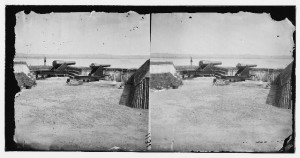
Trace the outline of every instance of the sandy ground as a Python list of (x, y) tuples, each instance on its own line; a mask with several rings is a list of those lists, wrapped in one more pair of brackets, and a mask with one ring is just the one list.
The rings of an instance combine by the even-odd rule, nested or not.
[(198, 151), (202, 152), (215, 151), (256, 152), (270, 152), (277, 151), (283, 146), (283, 141), (292, 131), (292, 114), (291, 110), (274, 107), (265, 103), (270, 89), (264, 89), (259, 81), (248, 81), (235, 83), (225, 86), (212, 86), (212, 78), (199, 78), (191, 80), (185, 80), (184, 85), (176, 89), (172, 89), (158, 92), (150, 91), (151, 126), (152, 142), (152, 150), (157, 151)]
[(119, 105), (119, 100), (123, 90), (110, 85), (99, 83), (100, 82), (87, 83), (77, 86), (70, 86), (66, 84), (67, 78), (56, 78), (56, 77), (37, 81), (37, 86), (31, 89), (22, 91), (20, 95), (15, 100), (15, 119), (16, 125), (15, 136), (15, 140), (23, 146), (28, 146), (40, 150), (107, 150), (115, 146), (120, 147), (125, 150), (141, 151), (146, 150), (145, 137), (147, 133), (148, 121), (148, 110), (135, 109), (121, 105)]

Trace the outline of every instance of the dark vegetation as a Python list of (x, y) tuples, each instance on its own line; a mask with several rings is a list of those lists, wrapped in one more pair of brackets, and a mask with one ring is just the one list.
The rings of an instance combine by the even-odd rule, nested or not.
[(151, 74), (150, 77), (150, 88), (153, 89), (159, 89), (157, 90), (164, 89), (173, 88), (175, 89), (179, 87), (180, 85), (184, 85), (183, 84), (182, 80), (174, 76), (170, 73), (162, 73), (160, 74)]

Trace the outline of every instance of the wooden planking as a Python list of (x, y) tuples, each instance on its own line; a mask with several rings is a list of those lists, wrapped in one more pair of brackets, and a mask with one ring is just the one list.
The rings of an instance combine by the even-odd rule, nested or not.
[(126, 76), (127, 82), (126, 80), (125, 87), (127, 84), (127, 87), (130, 86), (129, 96), (128, 97), (128, 101), (126, 105), (127, 106), (134, 108), (144, 109), (148, 109), (148, 101), (147, 103), (148, 95), (149, 83), (149, 79), (148, 75), (150, 66), (150, 59), (149, 59), (133, 74), (128, 78), (128, 73)]
[(129, 98), (129, 102), (128, 102), (127, 106), (134, 108), (144, 109), (148, 109), (149, 107), (149, 88), (149, 78), (145, 78), (141, 83), (135, 86), (131, 85), (131, 90)]
[[(292, 75), (292, 71), (293, 61), (292, 63), (288, 65), (285, 69), (280, 71), (280, 75), (277, 70), (277, 73), (279, 74), (274, 73), (274, 71), (270, 72), (273, 73), (271, 77), (270, 75), (271, 80), (273, 80), (271, 83), (271, 88), (267, 99), (267, 103), (280, 108), (291, 109), (293, 108), (292, 93), (292, 85), (293, 87), (291, 80)], [(268, 73), (270, 73), (269, 70)]]
[[(281, 108), (292, 109), (292, 99), (291, 95), (292, 97), (291, 84), (291, 80), (289, 79), (290, 80), (285, 83), (286, 84), (281, 85), (277, 85), (277, 86), (278, 87), (274, 90), (276, 94), (274, 100), (275, 98), (275, 101), (273, 105)], [(276, 86), (276, 85), (272, 85), (275, 86)]]

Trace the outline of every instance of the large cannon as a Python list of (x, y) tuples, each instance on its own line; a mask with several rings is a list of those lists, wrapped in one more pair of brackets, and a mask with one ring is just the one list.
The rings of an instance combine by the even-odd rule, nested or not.
[(203, 60), (199, 61), (199, 66), (204, 65), (210, 65), (208, 64), (216, 65), (220, 65), (223, 63), (220, 61), (210, 61), (206, 60)]
[(258, 65), (254, 64), (247, 64), (239, 63), (235, 66), (238, 68), (247, 67), (256, 67)]
[(199, 65), (198, 69), (195, 70), (194, 75), (195, 76), (213, 76), (214, 74), (214, 69), (216, 69), (215, 65), (220, 65), (223, 63), (219, 61), (211, 61), (205, 60), (201, 60), (200, 62), (199, 60)]
[(212, 71), (212, 68), (216, 65), (220, 65), (223, 63), (219, 61), (210, 61), (206, 60), (202, 60), (200, 61), (199, 62), (199, 69), (197, 70), (204, 71)]
[(68, 74), (68, 73), (67, 69), (68, 65), (74, 65), (77, 63), (74, 61), (66, 61), (58, 60), (54, 60), (52, 63), (52, 68), (49, 70), (39, 70), (35, 71), (36, 77), (37, 79), (39, 75), (40, 76), (42, 77), (42, 78), (54, 76), (64, 76)]
[(199, 61), (199, 66), (202, 70), (207, 69), (210, 67), (210, 68), (216, 65), (220, 65), (223, 63), (220, 61), (214, 61), (203, 60)]
[(92, 68), (101, 67), (110, 67), (111, 65), (106, 64), (106, 65), (95, 63), (91, 63), (90, 67)]
[[(220, 69), (220, 68), (213, 70), (215, 71), (215, 75), (218, 80), (226, 81), (224, 80), (226, 80), (230, 82), (235, 82), (244, 81), (251, 78), (250, 71), (251, 67), (255, 67), (258, 65), (254, 64), (246, 64), (238, 63), (236, 66), (238, 70), (237, 71), (234, 76), (228, 76), (221, 72), (224, 71)], [(226, 71), (223, 72), (227, 73), (226, 72)], [(219, 69), (219, 73), (218, 71)]]
[(73, 79), (86, 82), (95, 81), (97, 81), (105, 79), (106, 74), (104, 74), (106, 67), (110, 67), (110, 65), (105, 65), (94, 63), (90, 64), (90, 66), (91, 70), (88, 75), (84, 75), (80, 74), (80, 71), (69, 71), (69, 75), (70, 79), (67, 80), (67, 84), (70, 80), (71, 79)]
[(53, 68), (51, 69), (54, 70), (55, 70), (64, 65), (66, 65), (64, 67), (68, 66), (69, 65), (74, 65), (77, 63), (74, 61), (66, 61), (58, 60), (54, 60), (52, 63)]
[(239, 76), (241, 77), (248, 78), (252, 76), (250, 74), (249, 71), (251, 67), (255, 67), (258, 65), (254, 64), (245, 64), (239, 63), (235, 66), (239, 69), (238, 70), (235, 75), (235, 76)]
[(104, 71), (106, 67), (110, 67), (112, 65), (105, 65), (94, 63), (93, 62), (90, 66), (90, 67), (92, 70), (90, 74), (88, 75), (93, 76), (104, 77), (105, 75), (104, 76)]

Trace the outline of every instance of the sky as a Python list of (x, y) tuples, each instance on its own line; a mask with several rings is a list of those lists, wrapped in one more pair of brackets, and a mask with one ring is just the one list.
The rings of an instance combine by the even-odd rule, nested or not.
[(240, 12), (238, 13), (227, 13), (223, 14), (219, 13), (173, 13), (153, 14), (152, 18), (151, 29), (152, 34), (151, 39), (151, 53), (165, 53), (188, 54), (194, 54), (203, 55), (207, 54), (214, 55), (266, 55), (270, 56), (285, 55), (292, 55), (294, 44), (292, 37), (295, 28), (293, 24), (287, 19), (280, 21), (275, 21), (266, 13), (258, 14), (246, 12)]
[(141, 15), (134, 12), (122, 13), (87, 12), (83, 13), (61, 13), (39, 14), (31, 12), (28, 15), (23, 12), (16, 13), (17, 22), (15, 28), (16, 39), (15, 46), (17, 54), (21, 53), (30, 54), (56, 54), (61, 55), (70, 54), (74, 55), (91, 54), (127, 55), (150, 55), (150, 15)]
[[(292, 37), (295, 28), (289, 20), (275, 21), (267, 13), (259, 14), (244, 12), (219, 14), (221, 13), (164, 13), (152, 15), (152, 22), (150, 22), (150, 15), (141, 15), (134, 12), (122, 13), (89, 12), (81, 13), (61, 13), (39, 14), (31, 12), (28, 15), (23, 12), (16, 13), (17, 22), (15, 27), (16, 39), (15, 47), (17, 54), (21, 53), (30, 54), (53, 54), (66, 55), (70, 54), (74, 55), (93, 54), (126, 55), (150, 55), (150, 53), (165, 53), (209, 55), (266, 55), (270, 56), (285, 55), (291, 55), (294, 45)], [(151, 45), (150, 42), (150, 24), (151, 26)]]

